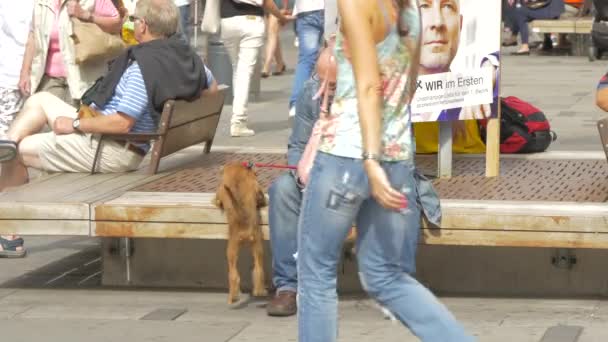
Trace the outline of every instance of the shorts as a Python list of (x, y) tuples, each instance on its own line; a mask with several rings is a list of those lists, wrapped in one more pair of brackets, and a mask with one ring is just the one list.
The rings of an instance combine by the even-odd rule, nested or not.
[[(51, 172), (89, 172), (91, 171), (96, 151), (99, 141), (99, 135), (85, 134), (75, 134), (57, 135), (53, 132), (47, 132), (30, 136), (25, 139), (33, 139), (28, 143), (34, 143), (36, 147), (42, 166), (43, 170)], [(103, 173), (117, 173), (131, 171), (137, 169), (144, 157), (137, 153), (128, 149), (126, 144), (117, 142), (112, 140), (104, 140), (102, 148), (101, 159), (98, 163), (96, 171)]]

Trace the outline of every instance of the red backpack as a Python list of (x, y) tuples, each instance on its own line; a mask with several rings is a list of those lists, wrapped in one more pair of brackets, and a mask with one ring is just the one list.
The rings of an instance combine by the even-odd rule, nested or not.
[[(545, 151), (549, 146), (557, 137), (555, 132), (551, 131), (549, 123), (543, 112), (529, 103), (513, 96), (501, 98), (500, 153), (532, 153)], [(485, 129), (487, 124), (487, 120), (480, 120), (481, 132), (485, 139)]]

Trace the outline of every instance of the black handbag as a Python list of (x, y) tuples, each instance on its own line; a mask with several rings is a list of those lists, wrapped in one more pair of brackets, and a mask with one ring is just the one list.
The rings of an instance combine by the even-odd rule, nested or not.
[(551, 0), (522, 0), (522, 4), (529, 9), (534, 10), (546, 7), (547, 6), (551, 3)]

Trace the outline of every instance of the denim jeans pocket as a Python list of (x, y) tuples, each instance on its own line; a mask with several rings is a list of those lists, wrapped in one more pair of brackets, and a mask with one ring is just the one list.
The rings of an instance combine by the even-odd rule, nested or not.
[(325, 200), (325, 207), (326, 209), (345, 216), (351, 216), (355, 215), (363, 200), (363, 197), (345, 184), (338, 184), (336, 185), (332, 185), (327, 193), (327, 196)]

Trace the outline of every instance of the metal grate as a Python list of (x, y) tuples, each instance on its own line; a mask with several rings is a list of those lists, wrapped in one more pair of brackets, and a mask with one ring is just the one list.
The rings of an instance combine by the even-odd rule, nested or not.
[[(601, 202), (608, 200), (608, 165), (605, 160), (542, 160), (502, 159), (501, 164), (501, 176), (497, 178), (485, 178), (485, 160), (481, 158), (460, 158), (453, 161), (453, 178), (444, 180), (435, 180), (434, 184), (442, 199), (488, 200)], [(287, 162), (283, 154), (242, 154), (212, 153), (203, 157), (201, 161), (184, 169), (135, 189), (135, 191), (176, 192), (214, 192), (219, 183), (220, 167), (228, 161), (249, 161), (283, 165)], [(262, 187), (267, 188), (273, 180), (286, 171), (281, 169), (259, 168), (255, 170)], [(418, 168), (427, 175), (436, 175), (436, 158), (421, 158), (417, 162)]]
[[(223, 153), (211, 153), (203, 156), (202, 160), (193, 164), (189, 165), (187, 169), (178, 171), (168, 176), (146, 184), (131, 191), (172, 192), (214, 192), (219, 184), (221, 168), (225, 163), (235, 161), (285, 165), (287, 160), (283, 154), (245, 154)], [(259, 181), (262, 187), (267, 189), (273, 180), (286, 171), (283, 169), (261, 168), (256, 168), (255, 170)]]

